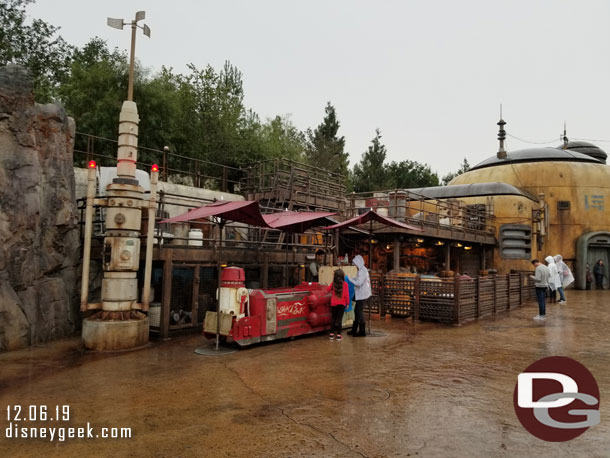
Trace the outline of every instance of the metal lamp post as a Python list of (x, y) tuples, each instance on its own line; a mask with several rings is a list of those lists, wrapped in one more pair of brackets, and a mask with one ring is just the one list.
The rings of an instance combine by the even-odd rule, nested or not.
[[(83, 320), (82, 336), (85, 347), (94, 350), (121, 350), (139, 347), (148, 342), (149, 319), (142, 312), (148, 311), (150, 299), (150, 278), (151, 270), (154, 218), (156, 206), (156, 186), (159, 166), (154, 166), (151, 172), (151, 199), (144, 199), (144, 191), (136, 178), (139, 115), (133, 97), (133, 82), (135, 55), (135, 42), (137, 23), (145, 17), (145, 11), (139, 11), (131, 22), (132, 30), (128, 100), (124, 101), (120, 115), (117, 160), (117, 176), (106, 188), (106, 199), (93, 199), (94, 204), (106, 207), (106, 231), (104, 235), (102, 295), (101, 303), (87, 303), (87, 286), (82, 287), (81, 311), (98, 310), (95, 314)], [(142, 293), (142, 302), (138, 302), (137, 274), (140, 262), (140, 245), (141, 215), (143, 208), (149, 212), (149, 228), (146, 251), (147, 256), (144, 289)], [(108, 18), (107, 25), (121, 30), (126, 23), (121, 19)], [(90, 243), (86, 241), (84, 259), (88, 260)], [(145, 24), (142, 28), (145, 35), (150, 37), (150, 29)], [(89, 230), (85, 237), (90, 238), (90, 221), (86, 221), (86, 226)], [(88, 283), (88, 275), (83, 275), (83, 283)], [(86, 219), (92, 218), (89, 210)]]
[(145, 36), (150, 37), (151, 30), (145, 23), (140, 27), (137, 23), (141, 20), (145, 20), (145, 11), (137, 11), (134, 19), (130, 23), (120, 19), (107, 17), (107, 25), (114, 28), (122, 30), (125, 25), (131, 25), (132, 30), (129, 75), (128, 90), (128, 101), (133, 101), (133, 85), (135, 61), (135, 53), (136, 31), (138, 27), (142, 29)]

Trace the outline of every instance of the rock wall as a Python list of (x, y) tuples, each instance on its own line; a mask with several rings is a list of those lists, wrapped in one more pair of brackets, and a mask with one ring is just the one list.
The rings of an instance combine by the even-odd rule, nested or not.
[(75, 187), (73, 164), (74, 123), (66, 114), (62, 107), (53, 104), (41, 105), (34, 103), (31, 79), (24, 68), (17, 66), (0, 67), (0, 351), (15, 349), (72, 334), (80, 322), (78, 307), (80, 248), (79, 234), (76, 218)]

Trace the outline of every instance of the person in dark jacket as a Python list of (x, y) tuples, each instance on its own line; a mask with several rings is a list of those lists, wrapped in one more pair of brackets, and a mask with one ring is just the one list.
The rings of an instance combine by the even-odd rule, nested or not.
[(603, 282), (605, 275), (605, 268), (603, 264), (603, 260), (599, 259), (595, 265), (593, 271), (593, 272), (595, 279), (596, 285), (596, 289), (603, 289)]
[(319, 282), (319, 268), (323, 265), (324, 257), (324, 250), (318, 249), (315, 254), (315, 260), (312, 261), (308, 267), (307, 272), (306, 281), (311, 282)]
[(586, 284), (586, 290), (590, 290), (591, 289), (591, 285), (593, 280), (591, 270), (589, 265), (587, 263), (586, 265), (586, 272), (585, 276)]

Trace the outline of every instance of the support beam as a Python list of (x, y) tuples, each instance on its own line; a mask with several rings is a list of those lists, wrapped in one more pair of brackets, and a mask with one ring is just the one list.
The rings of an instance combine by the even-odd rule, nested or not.
[(400, 239), (396, 236), (394, 240), (393, 251), (393, 271), (398, 272), (400, 268), (400, 251), (401, 253), (400, 246)]
[(160, 327), (160, 334), (162, 339), (168, 338), (171, 301), (172, 293), (172, 277), (173, 271), (172, 250), (166, 250), (167, 254), (163, 268), (163, 295), (161, 308)]

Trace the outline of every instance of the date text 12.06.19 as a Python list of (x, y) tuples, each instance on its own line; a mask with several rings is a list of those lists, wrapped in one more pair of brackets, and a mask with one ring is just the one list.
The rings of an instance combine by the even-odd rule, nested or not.
[(6, 410), (7, 414), (7, 420), (16, 422), (23, 421), (69, 421), (70, 417), (70, 406), (66, 405), (57, 405), (53, 406), (39, 405), (30, 405), (26, 406), (18, 405), (8, 405)]

